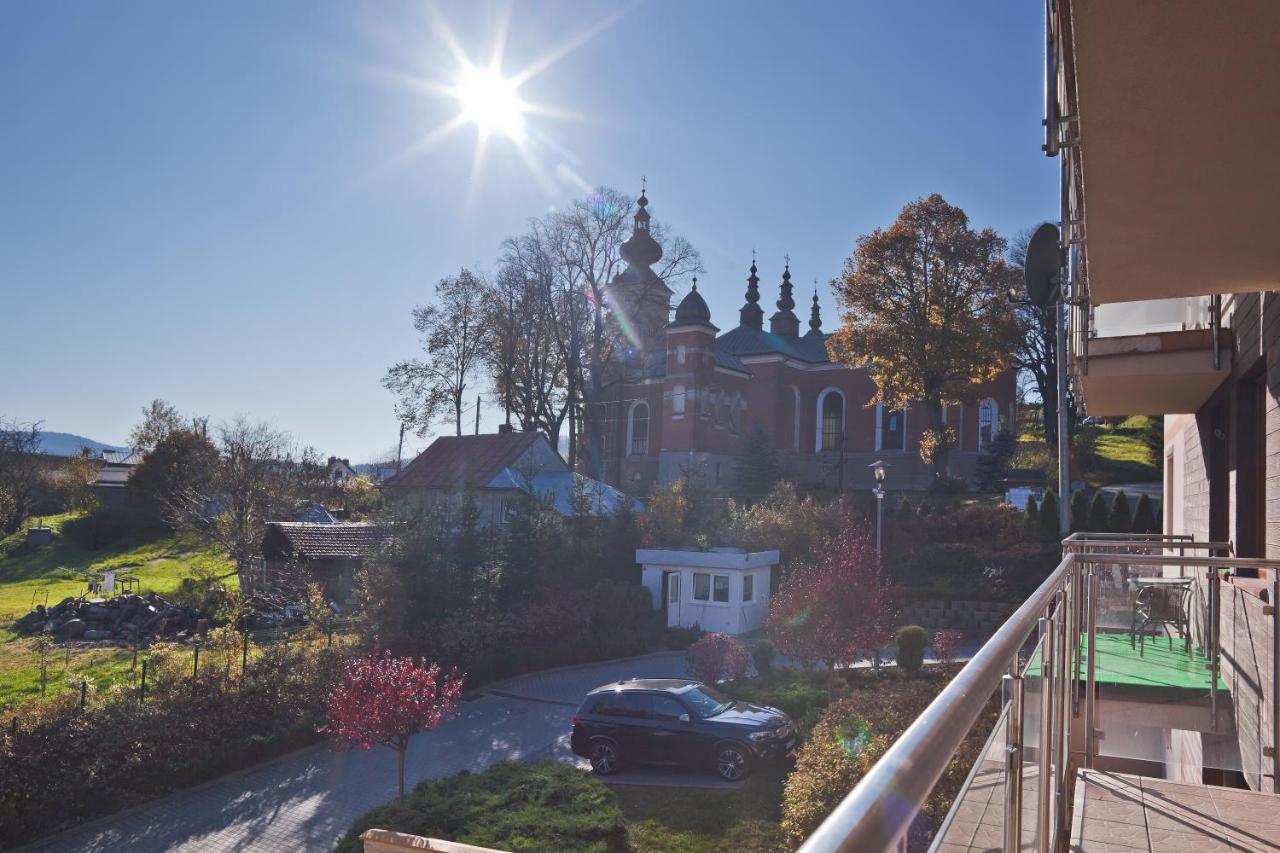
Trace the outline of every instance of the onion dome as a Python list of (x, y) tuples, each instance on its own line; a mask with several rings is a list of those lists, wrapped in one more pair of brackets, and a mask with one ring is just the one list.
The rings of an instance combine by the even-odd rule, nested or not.
[(760, 295), (758, 285), (757, 267), (754, 258), (750, 270), (750, 275), (747, 280), (748, 285), (745, 297), (747, 301), (740, 310), (740, 326), (760, 330), (763, 326), (763, 311), (759, 305)]
[(633, 266), (648, 267), (660, 260), (662, 256), (662, 248), (650, 234), (650, 215), (646, 209), (648, 200), (643, 191), (637, 201), (638, 209), (634, 216), (634, 227), (632, 235), (620, 248), (620, 253), (623, 259)]
[(795, 305), (788, 260), (782, 279), (780, 298), (775, 302), (779, 310), (771, 317), (771, 333), (789, 338), (799, 338), (799, 320), (793, 312)]
[(812, 300), (811, 315), (809, 326), (812, 334), (821, 334), (821, 320), (820, 311), (816, 281)]
[(693, 325), (698, 324), (711, 325), (711, 317), (709, 308), (697, 288), (697, 280), (695, 276), (691, 291), (684, 298), (676, 309), (674, 325)]

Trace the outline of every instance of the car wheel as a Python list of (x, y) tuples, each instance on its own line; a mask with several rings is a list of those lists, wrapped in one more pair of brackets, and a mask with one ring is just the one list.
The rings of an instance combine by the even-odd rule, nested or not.
[(720, 745), (716, 751), (716, 770), (719, 776), (726, 781), (734, 782), (740, 781), (750, 774), (750, 756), (745, 748), (737, 744), (726, 743)]
[(591, 742), (589, 759), (594, 772), (603, 776), (611, 775), (617, 772), (620, 766), (621, 758), (617, 745), (611, 740), (601, 738)]

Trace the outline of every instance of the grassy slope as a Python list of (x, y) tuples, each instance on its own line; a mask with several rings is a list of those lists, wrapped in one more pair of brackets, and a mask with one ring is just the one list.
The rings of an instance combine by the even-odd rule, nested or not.
[[(138, 578), (141, 592), (171, 593), (199, 565), (207, 565), (222, 574), (234, 568), (218, 551), (209, 548), (190, 535), (179, 534), (144, 542), (126, 542), (91, 552), (59, 536), (50, 545), (22, 554), (13, 547), (21, 533), (0, 543), (0, 553), (10, 553), (0, 560), (0, 626), (29, 611), (33, 601), (53, 604), (68, 596), (77, 596), (85, 591), (85, 573), (111, 569), (124, 570)], [(68, 656), (66, 648), (53, 648), (48, 654), (48, 689), (60, 690), (64, 682), (90, 678), (100, 686), (129, 679), (133, 653), (119, 648), (77, 648)], [(6, 707), (39, 694), (39, 656), (34, 639), (20, 637), (6, 628), (0, 628), (0, 707)], [(56, 531), (71, 515), (41, 519)]]
[[(1153, 460), (1140, 432), (1151, 427), (1154, 419), (1148, 416), (1130, 416), (1116, 427), (1103, 427), (1096, 444), (1097, 465), (1090, 471), (1072, 470), (1072, 479), (1084, 480), (1093, 486), (1105, 486), (1120, 483), (1153, 482), (1161, 480), (1162, 472)], [(1053, 465), (1053, 453), (1044, 445), (1043, 430), (1035, 417), (1026, 417), (1020, 427), (1019, 448), (1014, 467), (1049, 467)]]
[(781, 819), (780, 805), (786, 768), (778, 763), (759, 768), (740, 789), (732, 791), (621, 785), (612, 786), (626, 821), (632, 849), (640, 853), (710, 853), (725, 850), (749, 853), (786, 850), (786, 845), (779, 823)]

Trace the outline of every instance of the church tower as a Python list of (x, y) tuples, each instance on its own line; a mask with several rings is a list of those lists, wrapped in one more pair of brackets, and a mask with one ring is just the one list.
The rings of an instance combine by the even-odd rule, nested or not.
[(673, 292), (651, 267), (662, 258), (662, 248), (650, 233), (650, 215), (647, 210), (648, 200), (643, 190), (637, 203), (632, 234), (619, 250), (627, 265), (607, 287), (606, 294), (619, 338), (620, 356), (625, 362), (643, 365), (648, 358), (664, 349), (664, 330), (670, 317), (670, 300)]
[(788, 260), (782, 278), (780, 298), (775, 302), (778, 310), (770, 319), (770, 329), (772, 333), (781, 337), (793, 340), (799, 338), (799, 320), (793, 310), (796, 304), (793, 297), (793, 288)]

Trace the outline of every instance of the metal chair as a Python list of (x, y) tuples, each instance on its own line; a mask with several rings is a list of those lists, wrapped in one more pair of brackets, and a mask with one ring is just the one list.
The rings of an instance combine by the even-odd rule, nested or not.
[(1173, 632), (1171, 626), (1189, 646), (1190, 636), (1186, 605), (1190, 594), (1190, 585), (1183, 587), (1147, 586), (1140, 589), (1135, 599), (1131, 629), (1131, 647), (1137, 645), (1142, 657), (1145, 649), (1145, 637), (1148, 627), (1153, 626), (1158, 630), (1163, 630), (1168, 638), (1170, 651), (1172, 651)]

